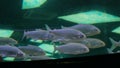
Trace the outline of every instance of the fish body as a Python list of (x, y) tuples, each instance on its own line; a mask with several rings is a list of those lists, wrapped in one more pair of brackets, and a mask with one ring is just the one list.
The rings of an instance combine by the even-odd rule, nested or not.
[(68, 43), (80, 43), (85, 45), (89, 48), (93, 48), (91, 49), (103, 47), (105, 46), (105, 44), (102, 40), (95, 38), (86, 38), (82, 40), (80, 39), (72, 40), (74, 39), (63, 39), (58, 42), (63, 43), (65, 44)]
[(1, 45), (0, 48), (0, 55), (3, 57), (22, 57), (20, 58), (25, 57), (26, 54), (16, 47), (15, 46), (5, 45)]
[(78, 24), (73, 26), (67, 27), (61, 27), (64, 28), (70, 28), (78, 30), (82, 32), (87, 36), (93, 36), (101, 33), (101, 30), (95, 26), (94, 25), (86, 24)]
[(85, 44), (75, 43), (66, 43), (68, 44), (61, 45), (57, 47), (55, 47), (55, 49), (54, 53), (57, 49), (59, 53), (68, 54), (76, 55), (81, 54), (88, 53), (89, 52), (89, 48), (84, 45)]
[(77, 39), (82, 39), (86, 38), (86, 35), (83, 33), (79, 31), (74, 29), (67, 28), (65, 29), (58, 29), (50, 30), (49, 32), (53, 34), (54, 34), (54, 38), (55, 40), (58, 39), (74, 39), (72, 40)]
[(51, 40), (52, 36), (53, 38), (52, 34), (51, 34), (47, 31), (45, 30), (37, 29), (34, 31), (30, 31), (24, 32), (24, 37), (27, 36), (25, 37), (30, 38), (36, 40)]
[(89, 48), (93, 48), (91, 49), (103, 47), (106, 45), (102, 40), (95, 38), (87, 38), (80, 42), (80, 43), (84, 44), (88, 44), (90, 45), (85, 45)]
[(18, 43), (15, 39), (11, 38), (4, 37), (0, 37), (0, 45), (14, 45)]
[(32, 45), (29, 45), (25, 46), (18, 46), (18, 48), (24, 52), (25, 54), (26, 52), (26, 55), (34, 56), (38, 56), (45, 55), (45, 54), (44, 50), (36, 46)]

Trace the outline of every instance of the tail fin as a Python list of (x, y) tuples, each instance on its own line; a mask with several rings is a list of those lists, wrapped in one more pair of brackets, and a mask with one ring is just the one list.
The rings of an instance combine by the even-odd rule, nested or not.
[(107, 50), (109, 54), (113, 54), (114, 52), (109, 48), (107, 48)]
[(52, 30), (46, 23), (45, 26), (46, 30), (50, 31), (51, 30)]
[(117, 42), (113, 39), (111, 37), (109, 38), (112, 44), (111, 48), (109, 49), (113, 50), (117, 47), (120, 46), (119, 43), (120, 42)]

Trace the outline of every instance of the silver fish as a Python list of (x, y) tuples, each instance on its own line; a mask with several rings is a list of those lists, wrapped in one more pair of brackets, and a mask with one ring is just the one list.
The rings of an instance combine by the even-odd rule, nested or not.
[(24, 52), (25, 54), (26, 52), (26, 55), (34, 56), (38, 56), (45, 55), (45, 51), (37, 46), (33, 45), (28, 45), (26, 46), (18, 46), (18, 48)]
[(0, 45), (8, 45), (6, 44), (10, 45), (13, 45), (18, 43), (15, 39), (6, 37), (0, 37)]
[(54, 48), (53, 55), (57, 49), (59, 53), (68, 54), (76, 55), (81, 54), (88, 53), (89, 52), (89, 48), (84, 45), (85, 44), (77, 43), (69, 43), (62, 45), (55, 47), (57, 46), (54, 46), (55, 50)]
[(50, 30), (49, 32), (53, 34), (54, 34), (54, 40), (61, 39), (59, 40), (66, 39), (74, 39), (72, 40), (81, 39), (87, 38), (85, 37), (87, 36), (83, 33), (79, 31), (74, 29), (67, 28), (65, 29), (58, 29)]
[(75, 40), (71, 39), (63, 39), (58, 41), (61, 43), (80, 43), (84, 44), (89, 48), (93, 48), (91, 49), (103, 47), (105, 46), (105, 44), (102, 40), (95, 38), (86, 38), (82, 40), (80, 39)]
[(21, 58), (25, 57), (26, 54), (19, 49), (15, 46), (5, 45), (1, 45), (0, 48), (0, 56), (5, 57), (16, 57), (19, 58), (17, 57)]
[(62, 28), (70, 28), (78, 30), (82, 32), (87, 36), (91, 36), (96, 35), (101, 33), (101, 30), (95, 26), (94, 25), (86, 24), (78, 24), (73, 26), (67, 27), (62, 26)]
[(89, 42), (89, 45), (85, 45), (89, 48), (93, 48), (91, 49), (103, 47), (106, 45), (105, 42), (102, 41), (102, 40), (95, 38), (87, 38), (82, 41), (79, 42), (83, 44), (88, 44)]
[(40, 29), (36, 29), (35, 31), (30, 31), (24, 32), (24, 34), (23, 39), (26, 35), (27, 38), (30, 38), (36, 40), (51, 40), (52, 36), (53, 38), (52, 33), (51, 35), (48, 31)]

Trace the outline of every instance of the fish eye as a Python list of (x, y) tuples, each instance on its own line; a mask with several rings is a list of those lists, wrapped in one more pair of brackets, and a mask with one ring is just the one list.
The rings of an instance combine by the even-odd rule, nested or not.
[(100, 45), (106, 45), (104, 43), (100, 43)]
[(98, 31), (98, 29), (94, 29), (94, 31)]
[(17, 56), (22, 57), (24, 55), (22, 53), (18, 53)]
[(83, 48), (82, 51), (86, 51), (86, 48)]
[(84, 35), (80, 35), (77, 37), (81, 38), (84, 38)]

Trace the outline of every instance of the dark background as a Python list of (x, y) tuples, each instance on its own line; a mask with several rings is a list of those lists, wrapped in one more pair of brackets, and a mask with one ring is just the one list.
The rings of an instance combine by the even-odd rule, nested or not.
[[(46, 15), (43, 15), (45, 19), (47, 16), (48, 18), (50, 17), (49, 14), (47, 15), (49, 12), (55, 14), (57, 14), (57, 16), (53, 17), (54, 18), (40, 20), (41, 19), (28, 19), (24, 18), (24, 14), (30, 10), (22, 10), (22, 0), (1, 0), (0, 3), (0, 28), (5, 29), (12, 29), (16, 30), (11, 37), (15, 38), (16, 40), (20, 41), (20, 40), (22, 36), (22, 31), (26, 29), (30, 29), (43, 28), (44, 30), (44, 24), (48, 24), (51, 28), (60, 28), (61, 25), (66, 26), (71, 26), (75, 24), (75, 23), (70, 22), (63, 20), (57, 19), (58, 16), (66, 15), (79, 12), (80, 11), (84, 12), (85, 11), (94, 10), (98, 10), (102, 11), (118, 16), (120, 16), (120, 0), (49, 0), (43, 5), (39, 8), (35, 8), (34, 10), (38, 12), (46, 12), (46, 14)], [(92, 37), (98, 38), (102, 40), (106, 43), (106, 47), (103, 48), (96, 49), (92, 50), (91, 51), (89, 54), (85, 54), (85, 56), (87, 55), (106, 54), (107, 52), (106, 48), (107, 46), (108, 48), (112, 45), (108, 38), (111, 37), (117, 41), (120, 40), (120, 35), (118, 34), (113, 33), (110, 31), (114, 29), (119, 26), (120, 26), (120, 22), (111, 22), (113, 23), (96, 24), (94, 25), (101, 29), (102, 33), (98, 35)]]
[[(31, 19), (24, 19), (23, 16), (27, 11), (29, 11), (29, 9), (27, 10), (23, 10), (21, 9), (22, 7), (22, 0), (16, 0), (18, 1), (14, 0), (11, 1), (7, 0), (1, 0), (0, 3), (0, 21), (1, 25), (7, 26), (6, 28), (23, 29), (37, 28), (41, 27), (41, 28), (45, 26), (43, 24), (47, 23), (49, 26), (54, 27), (62, 25), (64, 25), (69, 26), (74, 24), (72, 23), (67, 22), (69, 21), (65, 22), (67, 21), (57, 19), (58, 16), (66, 15), (79, 12), (82, 11), (82, 12), (92, 10), (96, 9), (94, 10), (97, 10), (104, 11), (111, 14), (118, 16), (120, 16), (120, 9), (119, 4), (120, 6), (120, 1), (118, 0), (49, 0), (43, 5), (39, 8), (35, 9), (37, 12), (46, 12), (46, 14), (50, 12), (54, 14), (57, 14), (57, 17), (53, 17), (52, 19), (48, 20)], [(11, 27), (8, 27), (9, 26)]]

